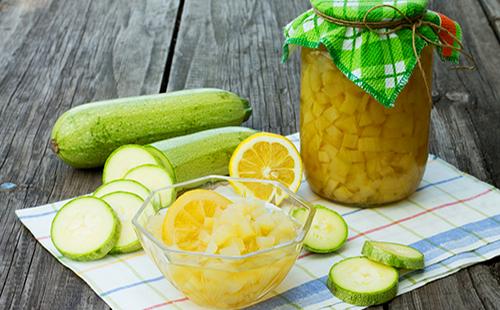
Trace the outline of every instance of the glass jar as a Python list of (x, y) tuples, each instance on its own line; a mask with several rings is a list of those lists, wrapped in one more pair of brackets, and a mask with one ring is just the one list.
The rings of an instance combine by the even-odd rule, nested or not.
[[(406, 198), (415, 191), (423, 176), (428, 154), (428, 138), (432, 103), (428, 95), (422, 74), (417, 65), (408, 83), (397, 99), (394, 108), (386, 108), (347, 78), (335, 65), (325, 48), (311, 49), (302, 47), (302, 57), (300, 130), (301, 140), (301, 153), (307, 178), (312, 190), (321, 196), (337, 202), (362, 206), (372, 206), (396, 201)], [(429, 87), (432, 85), (432, 47), (426, 47), (422, 52), (420, 59)]]

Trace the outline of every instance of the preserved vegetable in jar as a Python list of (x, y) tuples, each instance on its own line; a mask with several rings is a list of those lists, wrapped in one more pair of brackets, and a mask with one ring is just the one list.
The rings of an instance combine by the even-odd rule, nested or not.
[[(428, 141), (431, 105), (422, 75), (418, 71), (414, 72), (392, 109), (385, 108), (370, 95), (354, 84), (336, 67), (325, 49), (302, 49), (301, 103), (300, 126), (302, 156), (308, 183), (317, 194), (332, 200), (352, 204), (370, 205), (385, 203), (402, 199), (414, 192), (422, 178), (428, 155)], [(432, 47), (427, 47), (421, 56), (422, 65), (426, 73), (427, 84), (431, 85), (432, 73)]]
[(461, 29), (457, 23), (445, 16), (427, 9), (429, 0), (413, 0), (391, 4), (383, 1), (365, 1), (345, 0), (341, 1), (311, 0), (312, 9), (303, 13), (283, 29), (285, 38), (283, 61), (289, 57), (290, 47), (302, 47), (301, 60), (300, 129), (301, 153), (308, 182), (313, 191), (323, 197), (337, 202), (365, 207), (389, 203), (403, 199), (414, 193), (422, 179), (427, 162), (430, 119), (432, 104), (431, 95), (433, 50), (444, 60), (457, 63), (462, 52)]

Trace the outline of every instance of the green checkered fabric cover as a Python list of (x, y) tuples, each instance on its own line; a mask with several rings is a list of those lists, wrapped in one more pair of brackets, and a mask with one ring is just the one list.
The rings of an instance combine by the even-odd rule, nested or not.
[[(417, 59), (412, 46), (413, 41), (412, 30), (406, 27), (390, 34), (384, 34), (388, 29), (371, 30), (366, 28), (358, 28), (342, 26), (326, 21), (311, 9), (298, 17), (285, 27), (284, 31), (285, 39), (283, 50), (283, 63), (288, 59), (290, 51), (290, 45), (317, 48), (324, 44), (336, 65), (350, 80), (363, 89), (386, 107), (393, 107), (398, 95), (406, 85), (417, 63)], [(388, 4), (395, 6), (411, 19), (423, 16), (423, 20), (444, 28), (449, 31), (438, 31), (428, 25), (423, 25), (418, 28), (418, 32), (432, 42), (436, 42), (436, 49), (442, 59), (457, 63), (459, 59), (459, 53), (456, 49), (438, 47), (444, 42), (459, 48), (459, 43), (455, 39), (461, 40), (461, 29), (458, 24), (445, 16), (427, 9), (428, 0), (395, 0), (391, 1), (373, 0), (313, 0), (312, 3), (317, 10), (326, 15), (339, 19), (353, 21), (362, 21), (369, 9), (377, 5)], [(396, 20), (403, 17), (392, 8), (380, 7), (370, 12), (367, 17), (368, 21), (381, 21)], [(423, 39), (416, 35), (416, 49), (419, 56), (424, 47), (430, 44)]]
[[(409, 17), (422, 16), (425, 12), (428, 5), (428, 0), (415, 0), (411, 1), (405, 0), (395, 0), (391, 1), (377, 0), (353, 0), (349, 1), (343, 0), (313, 0), (312, 2), (315, 8), (324, 14), (338, 19), (352, 21), (362, 21), (367, 12), (374, 7), (383, 4), (395, 6), (403, 12)], [(392, 20), (399, 20), (403, 17), (395, 10), (388, 7), (382, 7), (375, 10), (371, 11), (367, 17), (367, 21), (374, 22)]]

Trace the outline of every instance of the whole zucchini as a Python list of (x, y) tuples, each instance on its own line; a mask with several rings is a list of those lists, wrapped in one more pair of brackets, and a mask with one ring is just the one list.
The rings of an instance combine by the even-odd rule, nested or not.
[(153, 95), (116, 99), (85, 104), (74, 108), (66, 112), (58, 119), (53, 128), (51, 138), (51, 148), (64, 161), (75, 168), (88, 168), (102, 166), (110, 153), (115, 149), (126, 144), (145, 144), (160, 140), (183, 135), (207, 129), (226, 126), (239, 125), (251, 116), (251, 107), (247, 100), (241, 98), (233, 93), (218, 89), (193, 89)]
[(224, 175), (228, 175), (228, 169), (229, 161), (235, 149), (243, 140), (257, 132), (253, 129), (242, 127), (226, 127), (203, 131), (188, 135), (160, 141), (147, 145), (146, 148), (153, 148), (163, 153), (169, 161), (175, 172), (176, 178), (176, 182), (181, 182), (212, 174)]

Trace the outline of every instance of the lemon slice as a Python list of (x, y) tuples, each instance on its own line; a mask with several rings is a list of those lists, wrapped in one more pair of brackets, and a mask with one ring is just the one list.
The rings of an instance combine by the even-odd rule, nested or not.
[(168, 208), (163, 222), (162, 231), (162, 238), (166, 245), (175, 246), (180, 249), (190, 251), (204, 251), (205, 246), (198, 237), (204, 232), (211, 234), (213, 218), (216, 213), (221, 211), (233, 202), (223, 196), (213, 191), (201, 189), (196, 189), (184, 193)]
[[(302, 178), (302, 163), (299, 152), (291, 142), (283, 136), (270, 133), (258, 133), (249, 137), (240, 143), (234, 152), (230, 160), (229, 171), (231, 177), (250, 178), (276, 181), (280, 182), (294, 192), (298, 191)], [(279, 203), (283, 198), (285, 194), (274, 186), (269, 184), (253, 182), (239, 182), (235, 185), (233, 181), (233, 186), (241, 195), (243, 190), (245, 195), (249, 194), (260, 199), (269, 201), (274, 198)]]

